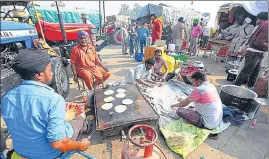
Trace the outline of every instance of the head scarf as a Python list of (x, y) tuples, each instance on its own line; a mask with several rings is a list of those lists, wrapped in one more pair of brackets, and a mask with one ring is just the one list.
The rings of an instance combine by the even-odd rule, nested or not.
[(262, 12), (258, 14), (257, 13), (257, 18), (261, 20), (268, 20), (268, 12)]
[(82, 36), (89, 37), (89, 35), (86, 31), (82, 30), (79, 30), (78, 33), (78, 38), (79, 40)]
[(245, 21), (249, 24), (253, 21), (248, 17), (246, 19), (245, 17)]
[(51, 62), (50, 57), (46, 50), (42, 49), (24, 49), (20, 51), (20, 52), (11, 63), (11, 67), (13, 68), (15, 72), (21, 75), (22, 79), (29, 79), (34, 76), (34, 75), (39, 73), (44, 72), (48, 64)]
[(198, 18), (194, 18), (193, 21), (193, 23), (199, 23), (199, 19)]
[(184, 19), (185, 18), (181, 17), (178, 19), (178, 22), (182, 22)]

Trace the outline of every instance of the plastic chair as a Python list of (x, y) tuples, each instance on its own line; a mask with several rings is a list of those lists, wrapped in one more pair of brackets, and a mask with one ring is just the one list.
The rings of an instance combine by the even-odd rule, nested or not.
[(215, 64), (219, 56), (220, 57), (226, 57), (225, 64), (227, 63), (228, 57), (228, 51), (229, 47), (225, 46), (224, 47), (220, 47), (220, 49), (216, 52), (215, 59), (213, 64)]
[[(186, 50), (189, 50), (189, 46), (187, 40), (184, 40), (182, 45), (181, 50), (184, 52)], [(183, 51), (183, 50), (184, 50), (184, 51)]]
[(82, 87), (82, 91), (85, 91), (86, 89), (85, 83), (83, 79), (80, 77), (78, 77), (78, 83), (77, 81), (78, 87), (78, 88), (80, 91)]
[[(73, 155), (76, 153), (88, 159), (96, 159), (96, 158), (84, 152), (80, 151), (73, 151), (71, 152), (65, 153), (61, 156), (57, 158), (62, 159), (68, 159)], [(6, 158), (3, 153), (3, 151), (0, 156), (1, 159), (6, 159)]]
[(200, 52), (200, 50), (204, 51), (203, 59), (206, 55), (206, 51), (211, 51), (210, 56), (211, 57), (212, 52), (211, 47), (212, 49), (212, 45), (209, 43), (205, 44), (206, 47), (203, 48), (199, 47), (198, 49), (197, 58)]
[(96, 158), (84, 152), (80, 151), (71, 151), (73, 152), (69, 152), (64, 154), (59, 158), (62, 159), (68, 159), (73, 155), (76, 153), (88, 159), (96, 159)]

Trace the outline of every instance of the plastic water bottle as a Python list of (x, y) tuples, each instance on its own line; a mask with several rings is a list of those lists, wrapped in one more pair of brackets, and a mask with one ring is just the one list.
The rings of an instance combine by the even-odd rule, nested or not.
[(255, 125), (257, 121), (257, 119), (253, 119), (250, 125), (250, 128), (254, 128)]
[(237, 64), (239, 65), (241, 57), (241, 55), (238, 55), (237, 58)]

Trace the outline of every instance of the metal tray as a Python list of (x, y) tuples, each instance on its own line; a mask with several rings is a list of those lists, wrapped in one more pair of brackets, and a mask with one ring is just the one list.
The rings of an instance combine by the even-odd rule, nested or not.
[[(127, 85), (123, 86), (111, 87), (105, 90), (101, 89), (99, 89), (95, 90), (95, 105), (96, 125), (96, 129), (99, 130), (108, 130), (113, 129), (113, 127), (121, 126), (129, 124), (143, 121), (158, 120), (159, 116), (155, 111), (148, 103), (139, 91), (136, 85)], [(127, 105), (127, 110), (123, 113), (119, 113), (115, 112), (114, 108), (118, 105), (122, 105), (122, 100), (124, 99), (119, 99), (115, 98), (115, 100), (111, 102), (113, 103), (113, 107), (109, 110), (104, 110), (100, 107), (105, 103), (103, 98), (108, 97), (103, 93), (107, 90), (114, 90), (114, 94), (110, 95), (115, 97), (117, 93), (117, 89), (120, 89), (118, 88), (122, 88), (126, 90), (126, 96), (125, 98), (131, 99), (135, 102), (131, 105)], [(109, 112), (113, 112), (113, 115), (108, 117), (105, 119)]]

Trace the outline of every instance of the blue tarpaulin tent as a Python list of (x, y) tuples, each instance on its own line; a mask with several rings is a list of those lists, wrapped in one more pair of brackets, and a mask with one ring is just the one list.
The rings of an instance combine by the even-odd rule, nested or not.
[(162, 16), (163, 12), (163, 7), (158, 5), (150, 4), (145, 5), (147, 6), (142, 7), (139, 11), (137, 15), (137, 18), (139, 18), (151, 15), (152, 14), (156, 14), (157, 17)]
[[(79, 12), (63, 11), (61, 11), (64, 24), (65, 23), (77, 23), (81, 24), (83, 23), (80, 16), (81, 16)], [(57, 12), (53, 10), (41, 9), (37, 9), (37, 12), (40, 13), (41, 13), (43, 19), (48, 22), (51, 23), (56, 23), (60, 22), (58, 20)], [(100, 21), (99, 14), (97, 13), (87, 13), (89, 21), (97, 27), (99, 27), (102, 25), (102, 21), (101, 19), (101, 24), (100, 26)], [(34, 9), (33, 8), (29, 8), (28, 10), (30, 15), (34, 16), (33, 17), (33, 22), (35, 23)]]

